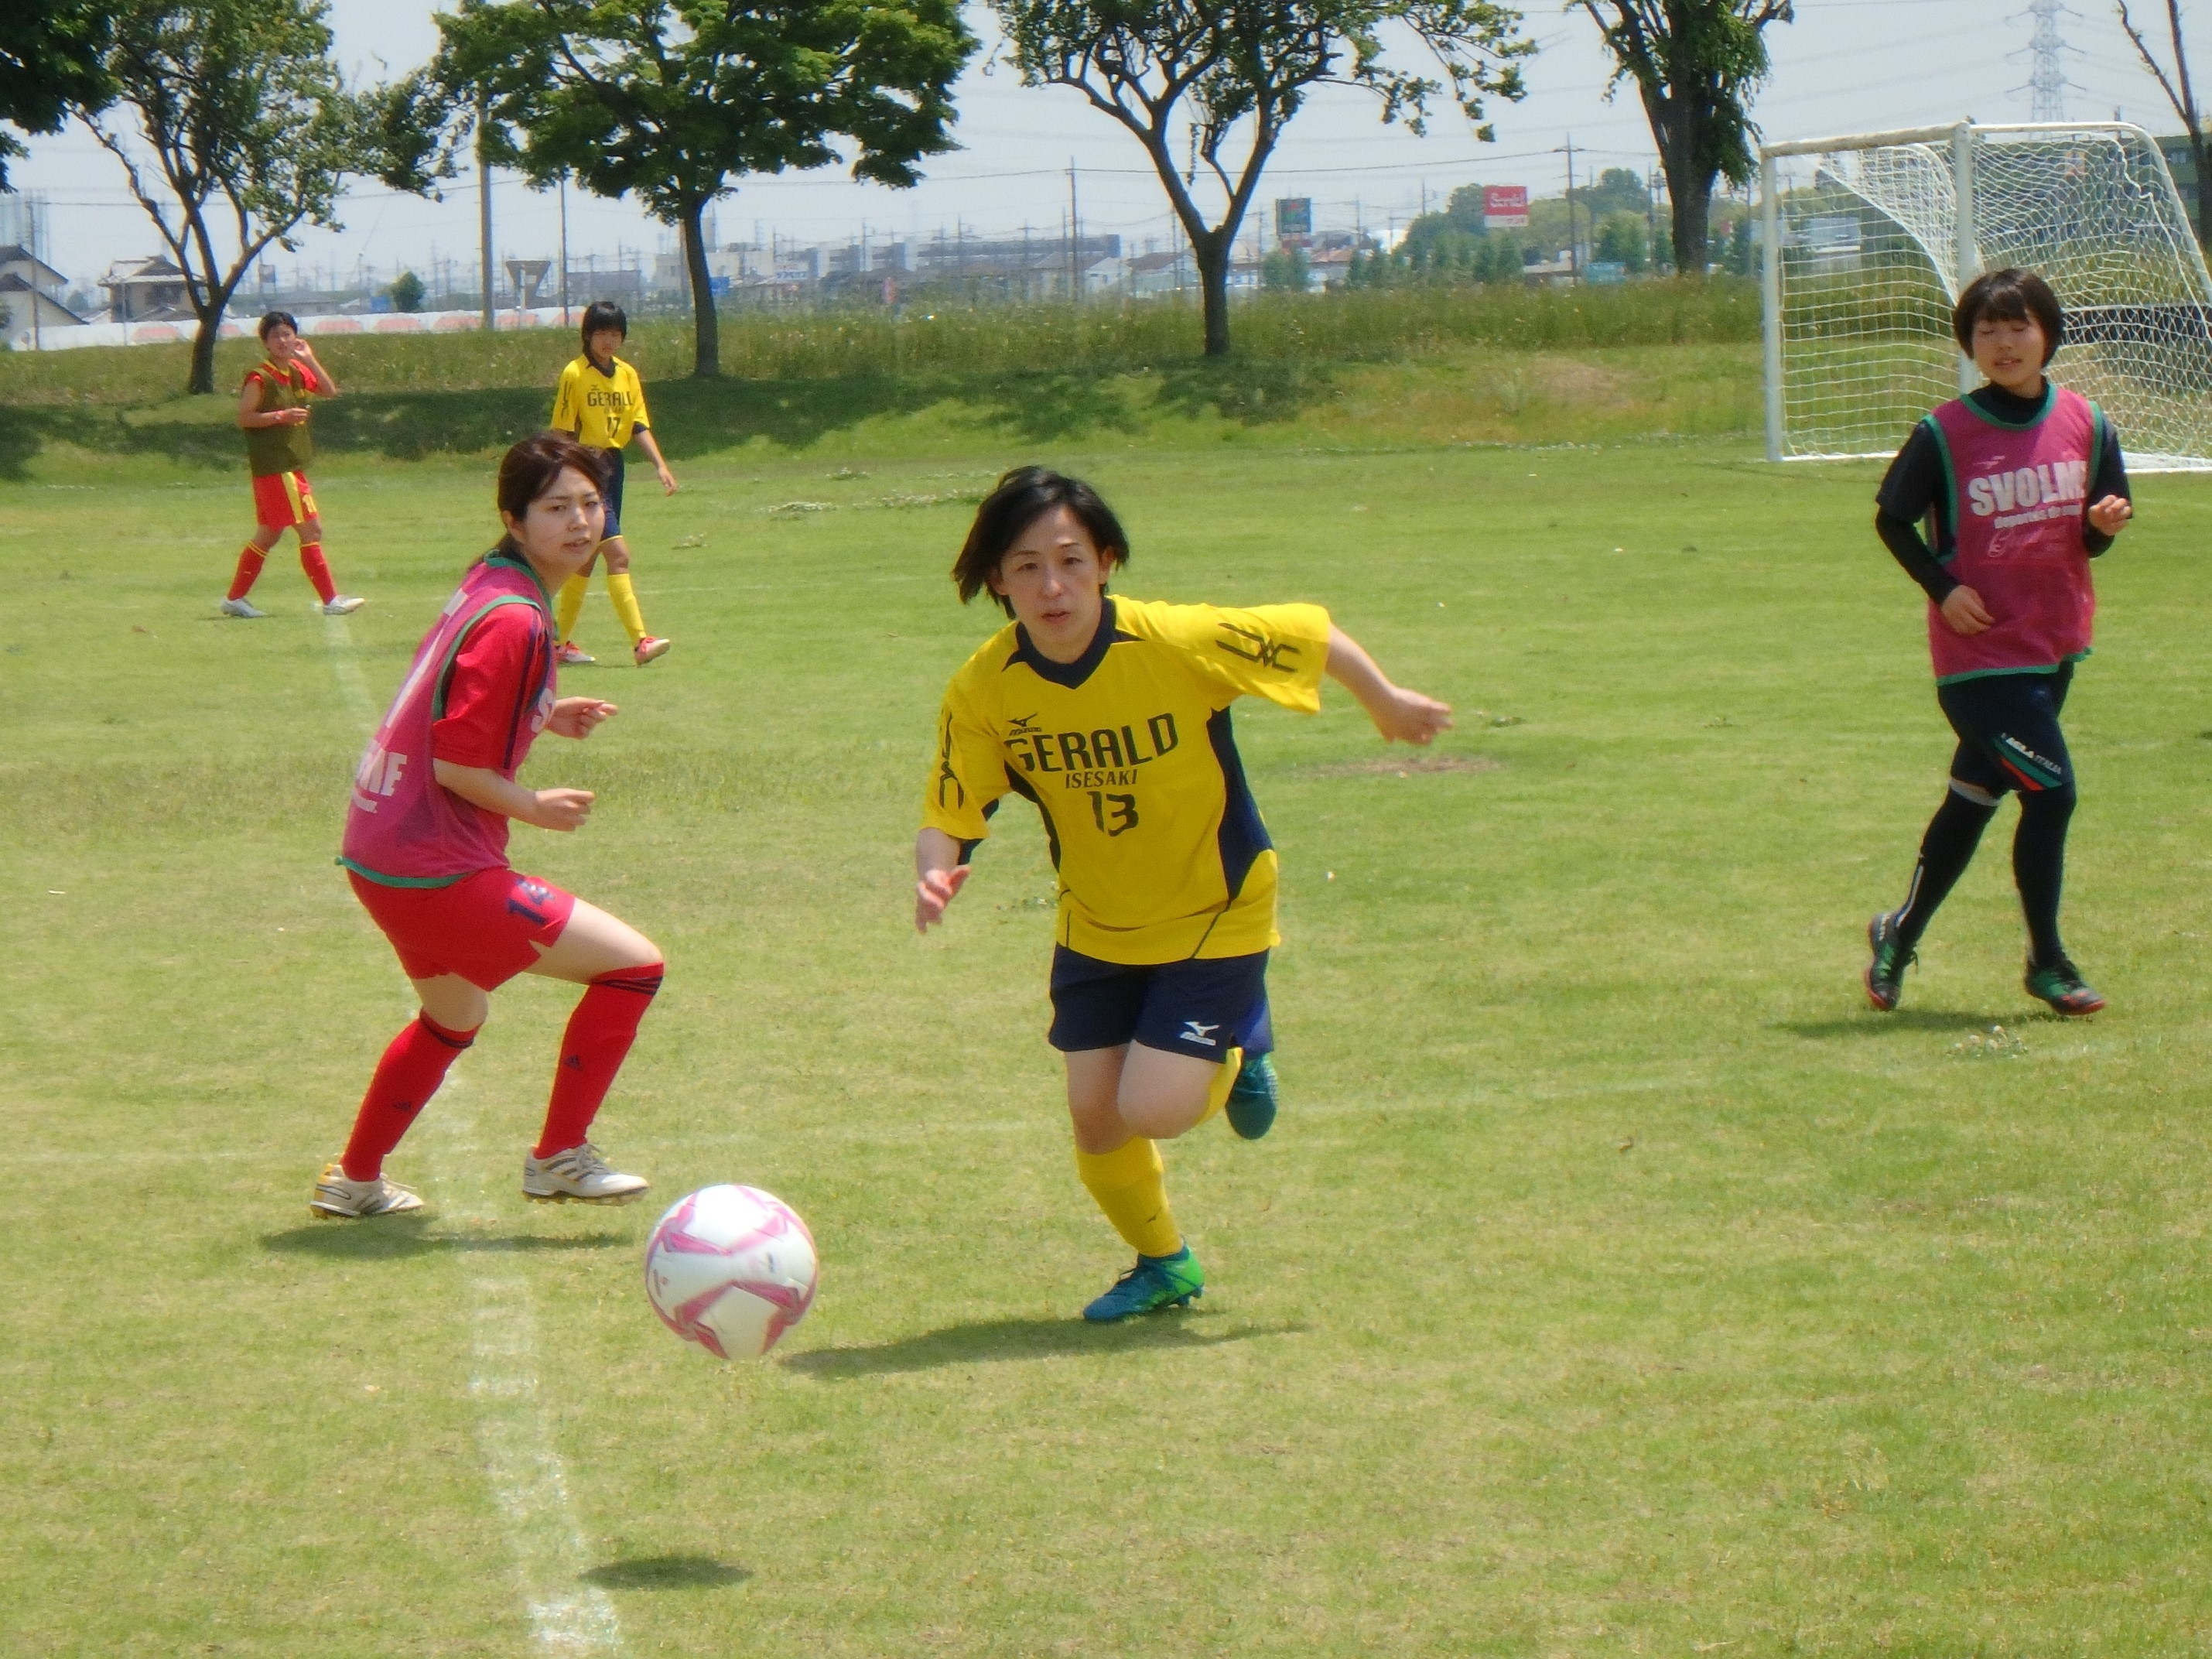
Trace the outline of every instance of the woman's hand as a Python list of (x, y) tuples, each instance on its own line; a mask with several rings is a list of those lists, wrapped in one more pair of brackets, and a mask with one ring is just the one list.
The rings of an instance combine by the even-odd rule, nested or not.
[(1980, 634), (1992, 626), (1995, 621), (1977, 591), (1961, 583), (1941, 604), (1939, 610), (1946, 623), (1954, 634), (1967, 637)]
[(571, 832), (580, 827), (589, 817), (594, 799), (592, 792), (574, 788), (558, 787), (532, 791), (532, 810), (526, 814), (517, 814), (538, 827), (558, 832)]
[(598, 726), (619, 712), (617, 704), (590, 697), (578, 696), (561, 699), (556, 702), (547, 721), (546, 729), (560, 736), (580, 740), (587, 737)]
[(664, 462), (656, 459), (655, 468), (657, 477), (665, 495), (672, 495), (678, 491), (678, 484), (672, 471)]
[(2117, 536), (2132, 519), (2132, 507), (2128, 499), (2112, 494), (2087, 507), (2087, 517), (2092, 528), (2107, 538)]
[(1376, 727), (1387, 742), (1403, 742), (1423, 746), (1454, 726), (1450, 706), (1419, 693), (1392, 684), (1373, 702), (1362, 701)]
[(918, 933), (926, 933), (929, 927), (942, 921), (945, 911), (969, 878), (971, 866), (961, 866), (946, 871), (933, 870), (926, 872), (916, 881), (915, 925)]

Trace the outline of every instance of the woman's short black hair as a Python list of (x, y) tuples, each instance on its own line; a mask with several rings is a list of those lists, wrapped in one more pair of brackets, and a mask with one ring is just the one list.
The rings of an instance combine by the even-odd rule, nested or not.
[(1962, 352), (1972, 357), (1975, 327), (1982, 320), (2021, 322), (2033, 320), (2041, 329), (2045, 340), (2044, 362), (2046, 366), (2063, 340), (2063, 312), (2053, 290), (2038, 273), (2016, 267), (1984, 273), (1967, 286), (1960, 296), (1954, 313), (1954, 332)]
[[(981, 506), (951, 573), (963, 605), (988, 586), (988, 577), (998, 570), (1008, 550), (1038, 518), (1059, 507), (1066, 507), (1082, 525), (1109, 568), (1119, 568), (1128, 562), (1127, 539), (1117, 519), (1097, 492), (1084, 482), (1042, 467), (1028, 466), (1006, 471)], [(1003, 595), (993, 595), (1010, 617), (1013, 608)]]
[(611, 330), (627, 339), (627, 318), (623, 308), (615, 301), (602, 300), (590, 304), (583, 313), (580, 328), (580, 339), (586, 349), (589, 350), (591, 337), (596, 332)]
[(270, 333), (278, 326), (289, 327), (297, 333), (298, 330), (297, 319), (292, 313), (273, 309), (262, 318), (258, 325), (258, 336), (264, 345)]

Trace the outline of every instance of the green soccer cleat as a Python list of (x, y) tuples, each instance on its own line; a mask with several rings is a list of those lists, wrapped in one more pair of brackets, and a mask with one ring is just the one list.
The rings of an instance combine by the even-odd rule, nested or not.
[(1867, 927), (1871, 958), (1864, 975), (1864, 988), (1872, 1007), (1882, 1012), (1894, 1011), (1901, 999), (1902, 980), (1906, 968), (1917, 961), (1917, 952), (1903, 945), (1898, 937), (1893, 914), (1885, 913), (1873, 917)]
[(1181, 1307), (1203, 1294), (1205, 1273), (1187, 1244), (1172, 1255), (1159, 1258), (1139, 1254), (1135, 1265), (1084, 1310), (1084, 1318), (1090, 1322), (1115, 1322), (1169, 1307)]
[(1277, 1080), (1269, 1054), (1264, 1053), (1244, 1059), (1224, 1104), (1224, 1115), (1234, 1133), (1246, 1140), (1256, 1140), (1267, 1134), (1276, 1118), (1279, 1103)]
[(2097, 1012), (2106, 1007), (2106, 1000), (2087, 985), (2074, 964), (2063, 957), (2040, 968), (2030, 961), (2022, 982), (2029, 994), (2041, 1000), (2063, 1017), (2081, 1017)]

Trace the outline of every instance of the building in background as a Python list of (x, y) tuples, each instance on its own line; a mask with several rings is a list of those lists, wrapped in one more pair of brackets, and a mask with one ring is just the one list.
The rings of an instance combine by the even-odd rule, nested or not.
[(99, 285), (110, 294), (107, 320), (129, 322), (189, 319), (193, 315), (188, 301), (185, 276), (181, 269), (162, 256), (119, 263), (112, 266)]
[(86, 320), (58, 297), (66, 285), (66, 278), (22, 245), (0, 246), (0, 343), (10, 349), (38, 349), (46, 330), (78, 325)]

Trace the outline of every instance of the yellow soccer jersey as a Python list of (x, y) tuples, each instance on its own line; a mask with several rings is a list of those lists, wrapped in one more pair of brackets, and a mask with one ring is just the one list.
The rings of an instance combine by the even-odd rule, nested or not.
[(598, 449), (619, 450), (629, 445), (635, 428), (650, 427), (641, 384), (632, 365), (614, 358), (612, 374), (603, 374), (586, 355), (580, 355), (564, 368), (559, 380), (550, 425), (555, 429), (574, 434), (583, 445)]
[(1060, 880), (1056, 938), (1072, 951), (1133, 966), (1251, 954), (1275, 945), (1276, 856), (1248, 787), (1232, 737), (1229, 705), (1248, 692), (1302, 712), (1316, 712), (1331, 625), (1327, 611), (1311, 604), (1237, 609), (1109, 599), (1094, 642), (1077, 663), (1057, 665), (1035, 651), (1018, 624), (1002, 629), (962, 666), (948, 687), (939, 726), (939, 756), (925, 800), (924, 823), (969, 844), (981, 841), (1003, 795), (1018, 793), (1039, 806)]

